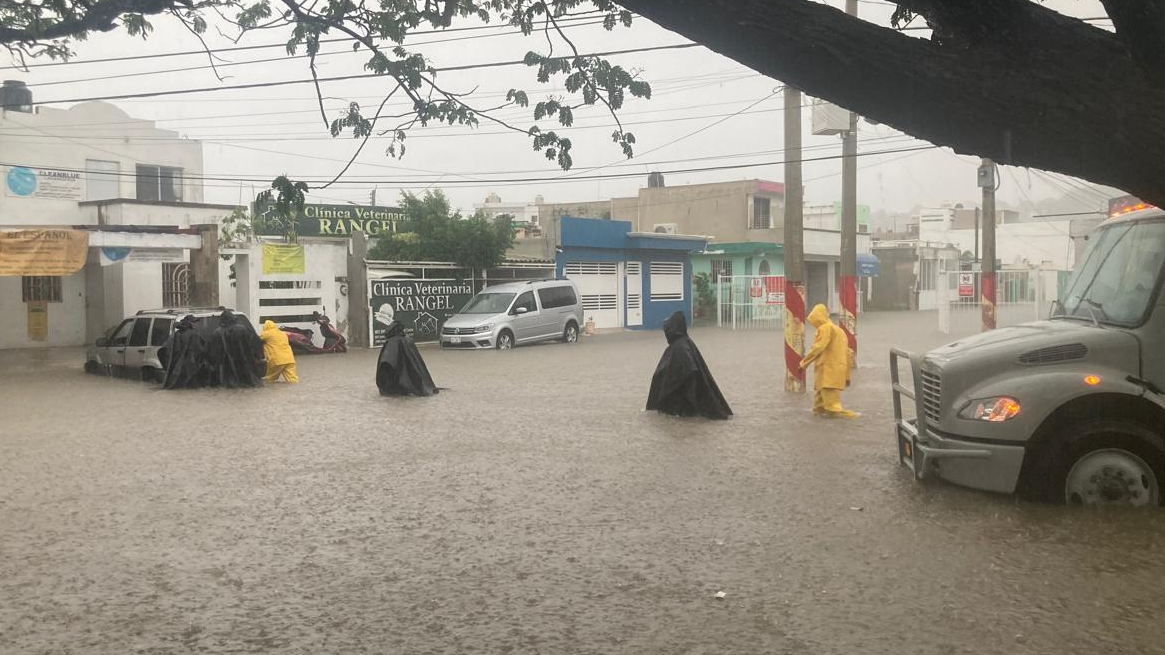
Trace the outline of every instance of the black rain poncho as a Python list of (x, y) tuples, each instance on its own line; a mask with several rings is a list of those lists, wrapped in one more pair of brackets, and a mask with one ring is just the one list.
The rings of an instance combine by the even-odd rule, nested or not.
[(205, 386), (205, 372), (203, 360), (206, 348), (205, 341), (195, 328), (196, 318), (192, 315), (187, 315), (176, 324), (176, 329), (161, 349), (161, 357), (166, 363), (166, 370), (162, 385), (162, 389), (191, 389)]
[(208, 372), (208, 382), (210, 386), (221, 386), (229, 388), (261, 386), (263, 381), (257, 363), (263, 356), (262, 342), (254, 331), (247, 326), (238, 322), (230, 310), (224, 310), (219, 318), (219, 325), (210, 336), (207, 345), (206, 360)]
[(669, 344), (662, 357), (653, 376), (646, 409), (677, 416), (701, 416), (712, 419), (727, 419), (733, 413), (722, 395), (697, 347), (688, 336), (685, 315), (681, 312), (675, 312), (664, 324), (663, 329)]
[(386, 340), (380, 351), (376, 374), (376, 383), (381, 395), (390, 396), (412, 395), (419, 396), (437, 395), (438, 391), (416, 346), (406, 334), (403, 325), (394, 321), (387, 327)]

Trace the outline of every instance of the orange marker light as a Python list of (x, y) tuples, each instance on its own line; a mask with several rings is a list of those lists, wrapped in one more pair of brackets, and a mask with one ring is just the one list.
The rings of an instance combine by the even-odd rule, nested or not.
[(1089, 386), (1096, 386), (1100, 384), (1101, 380), (1100, 376), (1092, 375), (1085, 375), (1084, 380), (1085, 384)]

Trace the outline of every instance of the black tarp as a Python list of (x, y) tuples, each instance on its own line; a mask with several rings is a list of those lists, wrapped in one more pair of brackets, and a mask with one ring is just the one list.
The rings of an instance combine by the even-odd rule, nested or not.
[(712, 419), (727, 419), (733, 413), (722, 395), (697, 347), (688, 336), (685, 315), (681, 312), (675, 312), (664, 324), (663, 329), (669, 344), (662, 357), (653, 376), (646, 408), (666, 414), (680, 416), (701, 416)]
[(167, 365), (162, 385), (163, 389), (190, 389), (205, 386), (206, 376), (204, 361), (206, 342), (195, 327), (196, 318), (188, 314), (176, 324), (176, 328), (162, 348), (165, 355), (160, 357)]
[(385, 341), (380, 351), (376, 374), (376, 383), (381, 395), (399, 396), (404, 395), (427, 396), (438, 393), (438, 389), (434, 383), (416, 346), (406, 334), (403, 326), (399, 322), (393, 321), (385, 332)]
[(240, 322), (230, 310), (224, 310), (219, 318), (219, 325), (213, 332), (207, 342), (205, 362), (208, 370), (208, 385), (213, 386), (221, 386), (231, 388), (261, 386), (263, 381), (257, 363), (263, 356), (262, 342), (254, 330), (247, 324)]

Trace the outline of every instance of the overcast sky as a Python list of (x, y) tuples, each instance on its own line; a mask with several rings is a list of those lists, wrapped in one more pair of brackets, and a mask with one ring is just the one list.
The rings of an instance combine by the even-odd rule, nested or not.
[[(613, 121), (600, 107), (578, 110), (574, 127), (565, 131), (574, 143), (574, 169), (566, 174), (531, 148), (527, 138), (483, 122), (479, 128), (434, 126), (412, 132), (405, 158), (396, 161), (384, 154), (385, 141), (371, 140), (341, 183), (309, 194), (313, 202), (367, 202), (371, 189), (378, 188), (378, 204), (393, 204), (401, 189), (443, 188), (456, 206), (468, 211), (492, 191), (507, 201), (531, 200), (538, 193), (550, 202), (568, 202), (634, 195), (650, 171), (782, 160), (782, 84), (701, 47), (614, 56), (613, 61), (638, 70), (654, 86), (652, 100), (629, 100), (619, 115), (638, 140), (635, 158), (627, 162), (610, 139)], [(334, 177), (358, 146), (351, 138), (332, 139), (325, 130), (310, 83), (249, 90), (230, 90), (154, 98), (111, 101), (135, 117), (154, 119), (163, 127), (203, 141), (206, 174), (268, 179), (280, 173), (314, 179)], [(151, 91), (307, 79), (307, 59), (288, 59), (281, 47), (220, 53), (222, 83), (207, 65), (207, 54), (160, 56), (200, 48), (198, 41), (173, 19), (156, 17), (154, 33), (144, 42), (121, 33), (99, 34), (77, 44), (75, 64), (3, 71), (3, 77), (26, 80), (38, 102)], [(861, 157), (859, 161), (859, 203), (893, 212), (950, 201), (976, 203), (975, 170), (979, 160), (942, 149)], [(521, 36), (505, 25), (480, 30), (414, 36), (407, 41), (438, 67), (521, 59), (528, 50), (547, 51), (545, 38)], [(537, 84), (531, 68), (513, 66), (439, 74), (446, 89), (476, 92), (470, 101), (479, 106), (499, 105), (509, 87), (527, 90), (533, 103), (558, 89), (561, 83)], [(1097, 209), (1109, 193), (1064, 177), (1019, 169), (1004, 169), (999, 197), (1003, 205), (1070, 194), (1083, 209)], [(637, 17), (632, 27), (606, 32), (598, 25), (573, 25), (568, 33), (582, 51), (593, 52), (685, 43), (686, 39)], [(329, 118), (352, 100), (373, 109), (390, 87), (386, 81), (365, 79), (324, 83)], [(807, 203), (840, 200), (840, 161), (806, 162)], [(748, 168), (665, 176), (668, 186), (754, 178), (783, 180), (782, 166), (772, 163)], [(320, 76), (361, 75), (367, 56), (337, 42), (324, 46), (318, 64)], [(889, 128), (860, 123), (859, 151), (890, 150), (926, 145)], [(262, 184), (207, 181), (205, 195), (207, 202), (248, 202)], [(809, 135), (809, 110), (804, 112), (806, 158), (840, 153), (840, 138)], [(1080, 18), (1105, 15), (1097, 0), (1049, 0), (1045, 5)], [(860, 15), (885, 25), (894, 6), (876, 0), (860, 0)], [(283, 43), (283, 33), (259, 32), (246, 36), (239, 46)], [(533, 123), (531, 111), (507, 109), (499, 114), (524, 129)], [(217, 32), (230, 26), (212, 24), (206, 39), (213, 49), (236, 46)], [(115, 63), (83, 63), (93, 59), (130, 55), (154, 56)], [(571, 178), (614, 173), (634, 174), (623, 179), (575, 180)], [(538, 178), (532, 183), (489, 181), (514, 178)], [(480, 26), (466, 19), (453, 27)], [(564, 52), (564, 43), (556, 41), (556, 53)]]

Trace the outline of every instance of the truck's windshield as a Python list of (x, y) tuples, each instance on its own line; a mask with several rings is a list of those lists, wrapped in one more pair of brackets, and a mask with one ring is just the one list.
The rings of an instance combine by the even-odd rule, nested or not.
[(1091, 238), (1091, 243), (1068, 283), (1063, 302), (1052, 317), (1083, 318), (1100, 322), (1126, 326), (1137, 326), (1145, 319), (1150, 301), (1162, 275), (1162, 266), (1165, 261), (1165, 219), (1118, 224), (1099, 229)]

